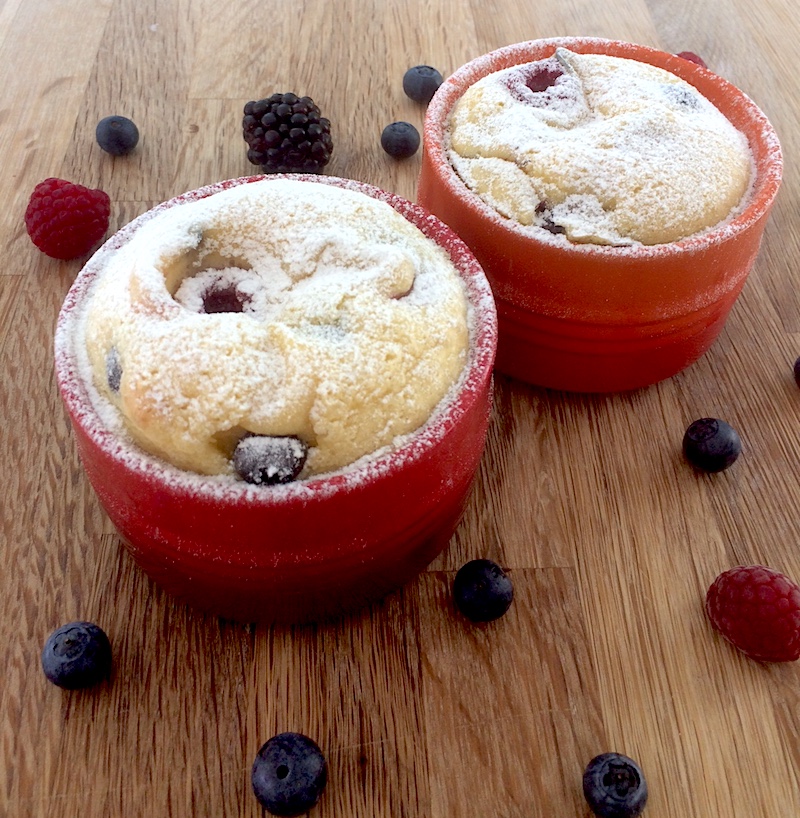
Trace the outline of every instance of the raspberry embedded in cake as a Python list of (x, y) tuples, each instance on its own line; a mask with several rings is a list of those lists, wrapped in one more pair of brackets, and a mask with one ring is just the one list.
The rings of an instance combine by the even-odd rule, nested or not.
[(194, 312), (203, 314), (240, 313), (248, 311), (252, 305), (255, 277), (251, 271), (234, 268), (222, 270), (206, 270), (184, 279), (174, 296), (176, 301)]
[(544, 91), (553, 86), (556, 82), (564, 73), (560, 66), (546, 63), (544, 65), (536, 66), (531, 66), (531, 69), (525, 72), (524, 77), (525, 84), (532, 92), (536, 93)]
[(236, 287), (219, 282), (215, 282), (205, 291), (202, 297), (203, 305), (203, 311), (207, 314), (212, 314), (230, 312), (242, 312), (245, 304), (250, 301), (248, 296), (242, 295)]
[(552, 106), (555, 97), (563, 94), (565, 89), (561, 80), (565, 73), (564, 66), (554, 57), (548, 59), (519, 66), (514, 70), (505, 72), (504, 81), (509, 93), (517, 102), (538, 107)]

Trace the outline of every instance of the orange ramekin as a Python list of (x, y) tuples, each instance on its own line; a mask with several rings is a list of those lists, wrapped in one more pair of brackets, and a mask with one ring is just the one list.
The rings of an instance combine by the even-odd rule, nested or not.
[[(502, 48), (467, 63), (442, 84), (428, 107), (424, 129), (424, 148), (417, 201), (453, 228), (471, 248), (490, 280), (498, 308), (499, 336), (496, 369), (530, 383), (579, 392), (608, 392), (640, 388), (672, 376), (699, 358), (714, 342), (744, 284), (758, 252), (766, 220), (782, 179), (782, 153), (777, 135), (763, 113), (742, 91), (712, 72), (679, 57), (647, 47), (610, 40), (568, 37), (530, 41)], [(642, 61), (667, 70), (693, 85), (747, 137), (754, 161), (754, 177), (745, 207), (733, 218), (713, 228), (672, 243), (649, 246), (613, 247), (572, 243), (543, 231), (532, 231), (502, 217), (465, 186), (447, 159), (447, 128), (451, 110), (467, 88), (486, 75), (510, 67), (550, 57), (559, 46), (581, 53), (598, 53)]]

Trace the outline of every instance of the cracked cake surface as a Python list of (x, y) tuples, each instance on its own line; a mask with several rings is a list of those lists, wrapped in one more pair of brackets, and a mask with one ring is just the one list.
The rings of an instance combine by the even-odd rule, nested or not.
[(82, 325), (90, 378), (98, 394), (116, 409), (126, 432), (142, 449), (186, 470), (204, 474), (231, 474), (235, 446), (249, 435), (295, 437), (309, 448), (301, 478), (339, 469), (421, 427), (457, 381), (467, 361), (469, 341), (468, 310), (464, 286), (447, 253), (389, 205), (356, 190), (289, 179), (273, 179), (234, 187), (202, 199), (168, 208), (145, 223), (108, 261), (92, 292)]
[(668, 71), (639, 61), (599, 54), (579, 54), (560, 47), (551, 58), (492, 72), (469, 87), (454, 107), (448, 125), (448, 159), (466, 186), (500, 215), (530, 229), (544, 229), (571, 242), (621, 246), (635, 244), (653, 245), (676, 241), (720, 224), (740, 210), (751, 182), (753, 161), (746, 139), (715, 106), (694, 87)]

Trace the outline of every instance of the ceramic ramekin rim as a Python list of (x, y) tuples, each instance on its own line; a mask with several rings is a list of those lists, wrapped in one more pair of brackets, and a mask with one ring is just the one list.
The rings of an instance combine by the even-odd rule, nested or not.
[[(94, 444), (125, 468), (159, 481), (173, 494), (213, 501), (232, 502), (266, 507), (295, 500), (307, 501), (326, 498), (378, 480), (418, 460), (437, 445), (467, 412), (470, 403), (485, 391), (491, 377), (497, 342), (497, 315), (491, 288), (480, 265), (464, 242), (446, 225), (419, 205), (368, 183), (329, 175), (272, 174), (245, 176), (209, 184), (181, 194), (157, 205), (131, 221), (110, 237), (83, 266), (67, 294), (58, 317), (55, 336), (55, 369), (59, 390), (70, 415)], [(258, 487), (223, 476), (206, 476), (183, 471), (145, 452), (103, 423), (83, 379), (74, 344), (82, 304), (108, 255), (124, 245), (140, 227), (165, 209), (201, 199), (239, 185), (283, 178), (303, 182), (333, 185), (360, 192), (387, 203), (449, 253), (465, 286), (473, 317), (469, 355), (460, 379), (442, 400), (424, 426), (408, 435), (403, 443), (387, 451), (374, 453), (339, 471), (279, 486)]]
[(447, 159), (444, 141), (446, 125), (451, 110), (466, 88), (481, 78), (502, 68), (532, 62), (531, 52), (554, 51), (558, 47), (570, 48), (592, 53), (604, 53), (611, 47), (615, 55), (640, 60), (643, 55), (653, 57), (655, 65), (666, 68), (691, 83), (693, 77), (712, 82), (740, 101), (747, 110), (753, 126), (752, 133), (744, 133), (748, 140), (757, 135), (764, 148), (766, 160), (757, 166), (749, 203), (731, 219), (702, 232), (668, 244), (623, 246), (619, 247), (564, 242), (553, 236), (539, 236), (527, 231), (524, 235), (532, 240), (558, 246), (565, 254), (579, 256), (598, 254), (609, 257), (649, 257), (678, 255), (688, 250), (702, 249), (730, 239), (753, 226), (768, 212), (779, 190), (783, 168), (783, 157), (779, 138), (768, 118), (746, 93), (720, 76), (697, 64), (655, 48), (623, 41), (596, 37), (566, 36), (529, 40), (505, 46), (470, 60), (445, 79), (428, 105), (424, 125), (424, 149), (431, 155), (434, 166), (453, 193), (464, 199), (503, 229), (519, 233), (512, 222), (502, 217), (467, 188)]

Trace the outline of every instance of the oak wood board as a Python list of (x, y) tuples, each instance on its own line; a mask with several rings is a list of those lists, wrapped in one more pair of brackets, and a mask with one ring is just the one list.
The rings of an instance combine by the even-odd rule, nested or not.
[[(1, 0), (0, 5), (0, 201), (0, 241), (6, 262), (0, 268), (0, 455), (3, 477), (0, 619), (5, 645), (0, 683), (0, 816), (181, 816), (260, 816), (248, 778), (259, 745), (279, 730), (298, 730), (314, 737), (329, 759), (329, 784), (313, 815), (319, 818), (589, 818), (581, 790), (582, 767), (597, 753), (615, 749), (639, 760), (651, 788), (646, 818), (781, 818), (800, 814), (800, 670), (796, 666), (751, 662), (712, 631), (702, 610), (705, 590), (718, 573), (736, 564), (765, 563), (800, 580), (800, 392), (791, 371), (800, 350), (800, 178), (800, 73), (794, 70), (800, 28), (793, 3), (734, 0), (566, 0), (549, 4), (496, 0), (259, 0)], [(401, 81), (407, 67), (425, 62), (448, 74), (481, 53), (518, 41), (559, 35), (590, 35), (642, 43), (673, 53), (689, 49), (754, 98), (782, 138), (786, 174), (754, 269), (715, 347), (688, 370), (653, 387), (619, 395), (570, 395), (497, 377), (488, 445), (465, 517), (447, 549), (421, 576), (379, 604), (333, 623), (292, 627), (236, 624), (177, 605), (135, 567), (87, 483), (55, 384), (52, 346), (56, 314), (81, 262), (57, 262), (39, 253), (26, 236), (22, 216), (34, 184), (51, 175), (105, 189), (112, 199), (112, 231), (161, 201), (204, 184), (251, 173), (241, 134), (242, 105), (278, 90), (311, 95), (334, 124), (335, 152), (327, 171), (415, 198), (420, 156), (394, 161), (380, 149), (380, 131), (394, 119), (421, 126), (425, 109), (404, 96)], [(56, 626), (75, 619), (96, 620), (110, 634), (116, 659), (112, 679), (94, 690), (68, 693), (47, 684), (38, 662), (44, 640)], [(503, 620), (475, 627), (454, 612), (450, 589), (457, 567), (475, 556), (492, 558), (508, 569), (515, 586), (515, 603)], [(703, 416), (723, 417), (741, 433), (745, 451), (732, 469), (715, 475), (700, 474), (684, 463), (679, 446), (687, 424)], [(109, 113), (134, 118), (143, 138), (133, 155), (113, 159), (95, 144), (94, 125)]]

